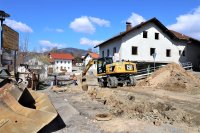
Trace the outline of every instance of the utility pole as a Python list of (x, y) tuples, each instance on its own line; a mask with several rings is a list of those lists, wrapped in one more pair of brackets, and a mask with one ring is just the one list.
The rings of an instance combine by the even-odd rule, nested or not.
[(3, 47), (3, 22), (5, 19), (6, 18), (11, 16), (5, 12), (1, 10), (0, 9), (0, 14), (1, 28), (1, 40), (0, 53), (0, 67), (2, 67), (2, 61)]

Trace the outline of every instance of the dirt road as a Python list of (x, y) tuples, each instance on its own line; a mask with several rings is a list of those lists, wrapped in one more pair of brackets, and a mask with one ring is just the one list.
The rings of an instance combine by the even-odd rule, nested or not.
[[(91, 133), (95, 132), (104, 133), (126, 132), (135, 133), (153, 133), (151, 132), (160, 133), (160, 132), (167, 133), (183, 133), (200, 132), (200, 94), (193, 94), (186, 92), (180, 92), (150, 87), (127, 87), (125, 86), (112, 89), (108, 88), (102, 88), (98, 87), (97, 81), (95, 76), (87, 76), (87, 81), (89, 85), (89, 89), (87, 92), (83, 91), (80, 86), (75, 86), (73, 85), (65, 87), (64, 86), (65, 92), (54, 92), (51, 90), (45, 90), (46, 93), (48, 93), (55, 107), (60, 115), (60, 119), (54, 122), (54, 126), (55, 128), (58, 122), (63, 124), (63, 127), (58, 128), (51, 129), (53, 128), (46, 127), (42, 132), (51, 131), (62, 132), (78, 133), (76, 132), (85, 133)], [(112, 114), (112, 119), (107, 121), (98, 121), (95, 119), (95, 115), (101, 113)]]

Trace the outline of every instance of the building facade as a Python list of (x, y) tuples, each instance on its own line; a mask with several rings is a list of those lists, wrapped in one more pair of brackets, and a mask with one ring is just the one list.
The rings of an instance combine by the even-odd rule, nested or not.
[(49, 56), (52, 61), (51, 60), (52, 64), (53, 71), (54, 73), (67, 72), (72, 72), (72, 62), (74, 58), (71, 54), (65, 53), (50, 53)]
[(144, 62), (149, 63), (153, 62), (162, 63), (169, 63), (174, 62), (178, 63), (193, 62), (194, 67), (198, 67), (200, 62), (200, 53), (197, 51), (200, 50), (200, 42), (197, 40), (179, 33), (177, 32), (168, 30), (162, 23), (155, 18), (153, 18), (136, 26), (132, 27), (130, 23), (127, 23), (125, 32), (122, 32), (118, 35), (111, 38), (94, 47), (99, 47), (101, 57), (112, 56), (116, 57), (120, 60), (127, 60), (137, 62)]
[(88, 71), (91, 72), (95, 73), (96, 75), (97, 71), (97, 67), (96, 60), (97, 59), (99, 58), (99, 54), (90, 52), (89, 52), (85, 55), (84, 60), (84, 66), (86, 66), (92, 58), (94, 60), (94, 64), (92, 65)]

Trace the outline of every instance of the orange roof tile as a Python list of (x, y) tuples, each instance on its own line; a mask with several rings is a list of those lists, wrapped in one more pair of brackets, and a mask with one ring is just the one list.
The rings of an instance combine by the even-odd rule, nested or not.
[(73, 60), (74, 58), (71, 54), (67, 53), (50, 53), (51, 57), (54, 59), (58, 59), (69, 60)]
[(95, 53), (89, 53), (89, 54), (92, 58), (97, 59), (99, 58), (99, 54)]

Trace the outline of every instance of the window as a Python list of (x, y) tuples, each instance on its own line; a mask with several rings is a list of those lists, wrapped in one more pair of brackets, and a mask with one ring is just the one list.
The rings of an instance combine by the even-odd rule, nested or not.
[(109, 57), (109, 49), (107, 49), (107, 57)]
[(66, 64), (66, 60), (64, 63)]
[(183, 56), (185, 56), (185, 50), (183, 50), (182, 55)]
[(143, 31), (143, 38), (147, 38), (147, 31)]
[(137, 47), (133, 46), (132, 47), (132, 55), (137, 55)]
[(56, 62), (59, 63), (59, 61)]
[(70, 67), (67, 68), (70, 69)]
[(150, 48), (150, 56), (152, 56), (155, 52), (155, 48)]
[(116, 52), (116, 47), (114, 47), (113, 50), (113, 57)]
[(180, 49), (179, 51), (179, 55), (181, 56), (182, 55), (182, 51)]
[(61, 63), (62, 65), (62, 60)]
[(68, 64), (70, 64), (70, 61), (68, 61)]
[(166, 51), (166, 57), (171, 57), (171, 51), (172, 50), (168, 49)]
[(62, 65), (61, 67), (61, 71), (63, 69)]
[(159, 33), (155, 33), (155, 39), (158, 40), (159, 40)]
[(102, 57), (104, 57), (104, 51), (102, 51)]

